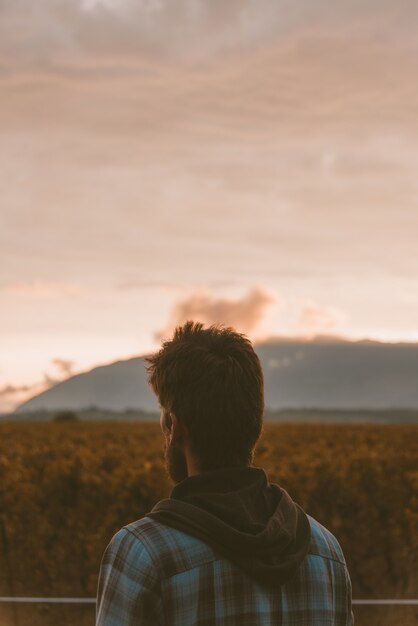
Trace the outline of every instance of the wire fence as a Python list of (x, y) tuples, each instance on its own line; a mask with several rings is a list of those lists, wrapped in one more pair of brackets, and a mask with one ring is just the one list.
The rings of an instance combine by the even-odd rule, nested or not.
[[(11, 561), (9, 555), (9, 548), (7, 535), (4, 521), (0, 516), (0, 537), (4, 546), (5, 563), (9, 576), (8, 575), (11, 596), (0, 597), (0, 603), (13, 605), (14, 612), (17, 604), (79, 604), (96, 605), (96, 598), (92, 597), (18, 597), (14, 596), (14, 580)], [(418, 606), (418, 599), (353, 599), (351, 604), (356, 605), (386, 606), (390, 605), (399, 606)], [(17, 624), (17, 616), (15, 613), (15, 619)]]
[[(88, 597), (81, 598), (75, 597), (0, 597), (0, 603), (37, 603), (60, 604), (96, 604), (96, 598)], [(352, 605), (394, 605), (407, 606), (418, 605), (418, 599), (352, 599)]]

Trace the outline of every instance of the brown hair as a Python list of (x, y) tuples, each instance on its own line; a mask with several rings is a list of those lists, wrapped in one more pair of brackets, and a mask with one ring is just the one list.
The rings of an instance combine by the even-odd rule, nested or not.
[(251, 464), (255, 445), (261, 433), (264, 410), (264, 383), (261, 365), (250, 341), (246, 336), (220, 324), (215, 324), (205, 329), (201, 322), (187, 321), (184, 325), (176, 328), (172, 339), (164, 341), (160, 350), (145, 359), (150, 364), (147, 368), (148, 380), (164, 410), (173, 412), (186, 427), (190, 437), (191, 446), (201, 472), (219, 468)]

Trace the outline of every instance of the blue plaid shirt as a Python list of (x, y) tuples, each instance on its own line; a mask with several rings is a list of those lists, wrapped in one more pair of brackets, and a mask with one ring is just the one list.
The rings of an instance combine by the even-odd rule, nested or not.
[(271, 626), (352, 626), (354, 622), (351, 605), (351, 582), (342, 551), (335, 537), (314, 519), (309, 517), (311, 528), (311, 545), (297, 575), (290, 583), (274, 588), (266, 588), (256, 582), (232, 563), (214, 552), (210, 546), (193, 537), (150, 518), (145, 517), (124, 527), (114, 535), (104, 553), (99, 575), (95, 626)]

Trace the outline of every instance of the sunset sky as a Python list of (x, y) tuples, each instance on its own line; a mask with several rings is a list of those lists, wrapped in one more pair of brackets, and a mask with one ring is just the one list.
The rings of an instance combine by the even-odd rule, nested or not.
[(177, 324), (190, 317), (206, 322), (225, 321), (257, 339), (275, 335), (336, 334), (351, 338), (418, 341), (418, 3), (414, 0), (308, 0), (1, 0), (0, 11), (0, 411), (10, 410), (16, 403), (57, 380), (97, 364), (148, 352)]

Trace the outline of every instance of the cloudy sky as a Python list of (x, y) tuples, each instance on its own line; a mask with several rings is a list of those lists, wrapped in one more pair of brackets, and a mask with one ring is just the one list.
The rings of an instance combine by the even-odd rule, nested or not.
[(96, 364), (150, 351), (178, 323), (189, 317), (234, 324), (256, 340), (271, 335), (311, 335), (322, 333), (393, 340), (418, 340), (418, 49), (416, 0), (227, 0), (0, 0), (0, 410), (5, 410), (44, 385)]

